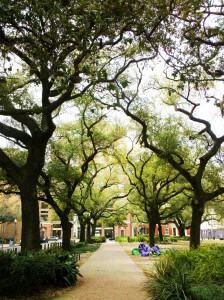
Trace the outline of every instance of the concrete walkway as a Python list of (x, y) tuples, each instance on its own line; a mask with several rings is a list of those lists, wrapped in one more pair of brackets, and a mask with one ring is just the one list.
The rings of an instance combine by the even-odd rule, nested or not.
[(69, 300), (71, 299), (82, 300), (93, 300), (97, 299), (106, 300), (146, 300), (147, 296), (141, 291), (145, 278), (143, 273), (135, 264), (119, 244), (115, 242), (108, 242), (101, 245), (100, 249), (93, 254), (87, 262), (80, 267), (80, 272), (83, 276), (72, 290), (62, 296), (53, 299)]

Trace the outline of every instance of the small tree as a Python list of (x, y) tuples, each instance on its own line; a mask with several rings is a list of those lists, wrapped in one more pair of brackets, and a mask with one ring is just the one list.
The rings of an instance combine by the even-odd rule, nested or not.
[(133, 149), (133, 142), (132, 147), (126, 156), (126, 163), (118, 158), (121, 164), (123, 171), (127, 175), (130, 185), (133, 189), (128, 199), (131, 204), (137, 206), (146, 214), (149, 227), (149, 242), (150, 246), (154, 246), (154, 237), (156, 225), (157, 223), (159, 227), (160, 238), (162, 239), (161, 221), (175, 214), (180, 209), (168, 209), (170, 200), (182, 193), (183, 188), (178, 181), (179, 174), (176, 172), (166, 164), (159, 160), (147, 151), (142, 151), (138, 148), (138, 155), (134, 154)]
[(96, 177), (94, 181), (92, 186), (90, 187), (88, 200), (86, 204), (86, 208), (87, 208), (90, 214), (90, 218), (92, 221), (92, 230), (91, 235), (94, 236), (95, 234), (95, 230), (97, 222), (101, 219), (102, 220), (107, 219), (117, 214), (122, 211), (127, 204), (127, 202), (121, 199), (125, 200), (128, 196), (130, 192), (125, 193), (125, 190), (118, 188), (119, 181), (118, 180), (118, 174), (116, 166), (112, 165), (114, 166), (109, 166), (108, 170), (108, 174), (106, 177), (105, 170), (102, 175)]
[(46, 164), (46, 168), (41, 172), (40, 185), (40, 194), (39, 199), (48, 203), (53, 207), (60, 218), (63, 231), (63, 247), (66, 249), (70, 248), (71, 228), (72, 224), (69, 220), (69, 215), (72, 210), (79, 216), (80, 224), (84, 226), (86, 221), (83, 215), (87, 210), (82, 203), (84, 200), (81, 193), (86, 183), (90, 184), (97, 174), (97, 172), (91, 175), (90, 169), (94, 169), (94, 160), (96, 156), (105, 151), (124, 134), (124, 130), (120, 127), (116, 127), (108, 128), (108, 124), (103, 120), (105, 116), (101, 108), (94, 105), (91, 99), (86, 99), (86, 103), (83, 108), (80, 107), (81, 118), (75, 124), (67, 124), (57, 131), (57, 137), (51, 140), (50, 162)]

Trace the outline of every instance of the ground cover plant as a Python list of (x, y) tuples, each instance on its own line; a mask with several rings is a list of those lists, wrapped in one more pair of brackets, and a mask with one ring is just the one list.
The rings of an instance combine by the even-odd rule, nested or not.
[(65, 287), (74, 284), (77, 280), (77, 276), (81, 275), (78, 270), (75, 256), (68, 252), (64, 252), (59, 249), (53, 249), (47, 252), (43, 251), (26, 253), (27, 255), (14, 254), (13, 252), (0, 252), (0, 295), (10, 297), (22, 295), (30, 295), (50, 286), (54, 286)]
[(224, 260), (224, 247), (220, 246), (208, 246), (195, 249), (179, 251), (172, 251), (162, 256), (155, 266), (154, 270), (146, 271), (146, 275), (148, 279), (147, 283), (145, 285), (146, 290), (153, 300), (199, 300), (206, 300), (211, 299), (216, 300), (220, 300), (224, 299), (224, 272), (223, 268)]
[(75, 254), (79, 254), (89, 252), (93, 252), (99, 249), (100, 246), (98, 245), (82, 243), (76, 243), (74, 244), (73, 244), (70, 251)]
[(106, 237), (104, 236), (92, 236), (91, 238), (91, 242), (94, 243), (102, 243), (106, 242)]
[[(115, 241), (120, 242), (143, 242), (147, 243), (149, 242), (149, 238), (148, 235), (137, 235), (139, 236), (129, 237), (117, 237), (116, 236)], [(189, 241), (190, 239), (190, 237), (186, 236), (185, 237), (181, 237), (175, 236), (176, 237), (171, 236), (167, 236), (163, 237), (163, 241), (160, 241), (159, 236), (155, 236), (154, 241), (155, 239), (155, 243), (171, 243), (181, 241)]]
[(128, 242), (128, 237), (124, 236), (125, 237), (116, 237), (115, 240), (117, 242)]

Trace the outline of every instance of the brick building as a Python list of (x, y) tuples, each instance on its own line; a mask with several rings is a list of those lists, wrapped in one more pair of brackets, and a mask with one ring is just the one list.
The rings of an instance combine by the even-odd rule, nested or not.
[(21, 240), (21, 230), (22, 226), (21, 219), (21, 203), (20, 196), (14, 195), (9, 196), (1, 195), (0, 200), (0, 207), (7, 207), (7, 210), (11, 213), (13, 217), (15, 217), (14, 221), (11, 223), (4, 223), (0, 224), (0, 239), (2, 238), (8, 240), (14, 240), (15, 244)]

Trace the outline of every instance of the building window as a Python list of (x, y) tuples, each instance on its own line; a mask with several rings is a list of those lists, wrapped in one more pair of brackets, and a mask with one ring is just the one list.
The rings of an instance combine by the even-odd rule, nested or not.
[(41, 202), (41, 208), (44, 209), (48, 209), (48, 204), (44, 202)]
[(1, 230), (1, 231), (4, 235), (5, 231), (5, 227), (2, 227)]
[(53, 228), (61, 228), (61, 224), (53, 224)]
[(169, 235), (169, 228), (167, 226), (165, 229), (165, 234), (163, 235)]
[(40, 221), (48, 221), (48, 215), (41, 215)]
[(121, 237), (124, 237), (124, 230), (121, 230)]

